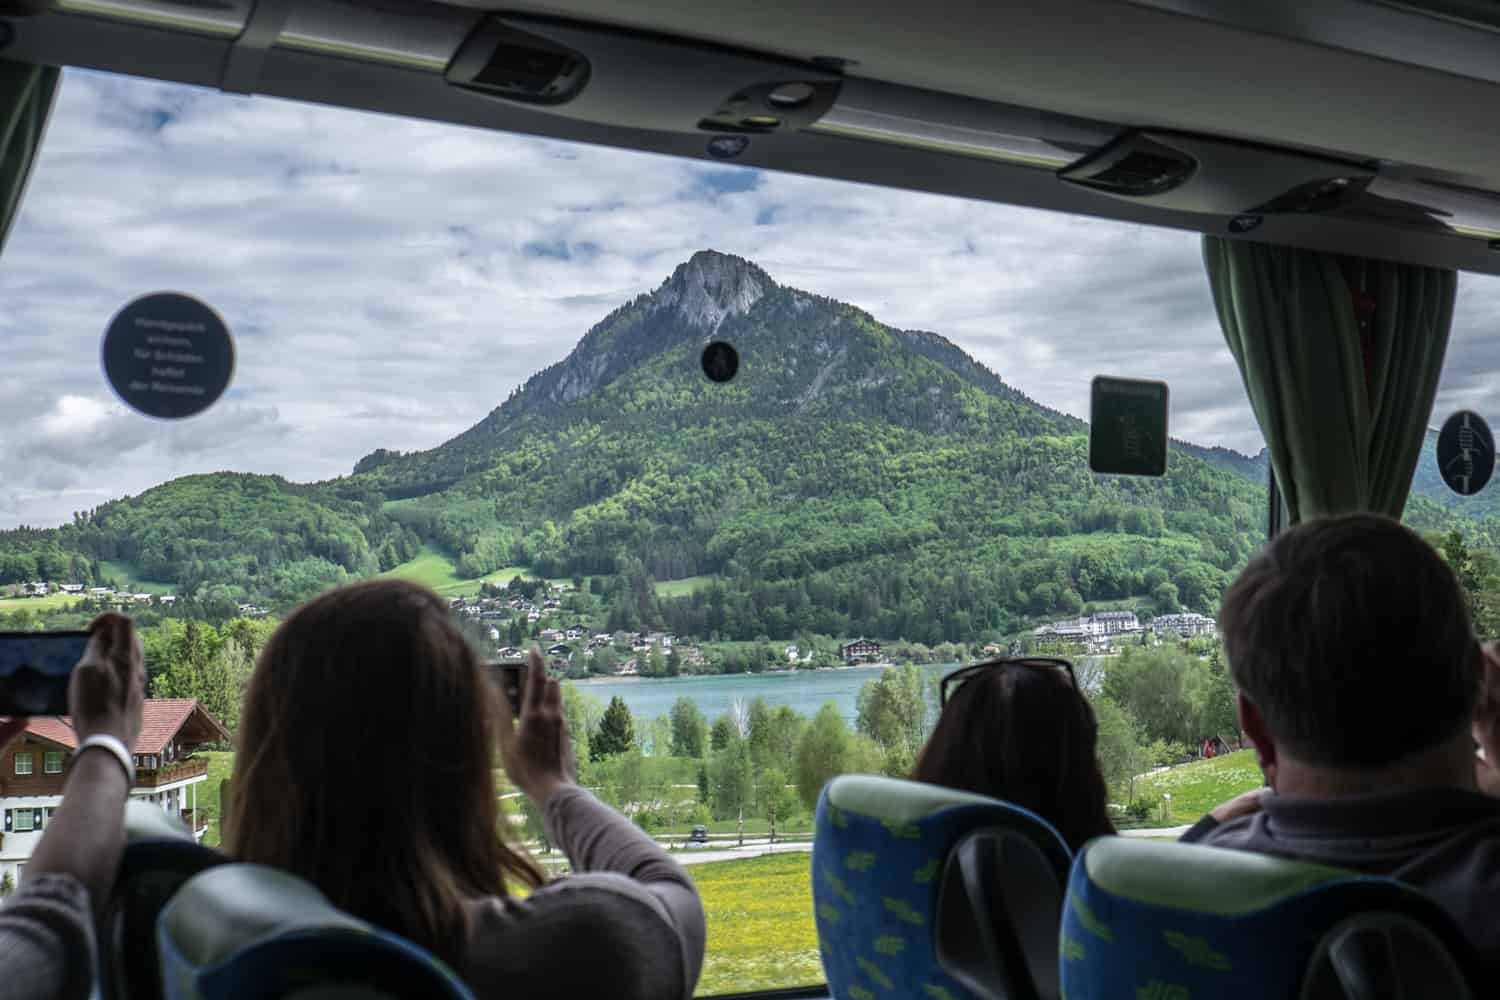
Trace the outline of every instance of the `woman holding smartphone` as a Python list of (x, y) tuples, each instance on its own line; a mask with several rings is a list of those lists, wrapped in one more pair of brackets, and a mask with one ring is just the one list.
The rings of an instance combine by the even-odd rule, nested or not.
[[(128, 617), (106, 613), (93, 622), (86, 651), (71, 673), (68, 692), (69, 715), (79, 745), (70, 764), (63, 799), (27, 865), (19, 888), (0, 909), (0, 975), (5, 997), (22, 1000), (82, 1000), (90, 995), (94, 982), (93, 913), (106, 902), (125, 843), (124, 809), (134, 775), (130, 751), (141, 729), (145, 681), (142, 647)], [(26, 730), (27, 718), (0, 719), (0, 750)]]
[[(279, 627), (260, 656), (246, 695), (225, 835), (226, 850), (240, 860), (277, 866), (313, 882), (337, 907), (419, 944), (450, 964), (480, 997), (606, 996), (625, 999), (691, 998), (702, 964), (706, 935), (703, 909), (691, 879), (654, 840), (574, 783), (558, 682), (549, 678), (535, 649), (529, 658), (518, 718), (452, 621), (445, 601), (427, 589), (400, 580), (375, 580), (330, 591), (302, 606)], [(567, 853), (575, 874), (550, 882), (523, 850), (508, 843), (510, 824), (501, 817), (493, 767), (497, 749), (506, 774), (543, 814), (549, 840)]]

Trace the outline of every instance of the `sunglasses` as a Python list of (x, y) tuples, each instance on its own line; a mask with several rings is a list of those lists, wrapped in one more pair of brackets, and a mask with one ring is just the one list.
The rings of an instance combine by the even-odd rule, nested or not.
[(1030, 668), (1061, 670), (1065, 671), (1075, 691), (1078, 687), (1071, 662), (1067, 659), (1051, 657), (1000, 657), (967, 666), (952, 672), (942, 678), (940, 685), (940, 705), (945, 705), (951, 692), (976, 675), (992, 668), (1007, 666), (1018, 666)]

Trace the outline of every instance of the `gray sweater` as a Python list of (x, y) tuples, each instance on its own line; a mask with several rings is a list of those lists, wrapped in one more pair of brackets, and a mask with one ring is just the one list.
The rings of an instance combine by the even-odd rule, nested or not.
[(74, 877), (61, 874), (46, 874), (28, 878), (0, 909), (0, 980), (6, 1000), (81, 1000), (88, 997), (93, 984), (94, 958), (94, 936), (88, 891)]
[(570, 859), (575, 873), (547, 884), (524, 898), (491, 898), (472, 902), (473, 927), (465, 960), (458, 970), (480, 999), (506, 997), (607, 997), (620, 1000), (686, 1000), (692, 996), (703, 963), (706, 935), (704, 912), (695, 887), (681, 865), (630, 821), (580, 788), (569, 786), (557, 791), (546, 804), (544, 820), (551, 842), (560, 846)]

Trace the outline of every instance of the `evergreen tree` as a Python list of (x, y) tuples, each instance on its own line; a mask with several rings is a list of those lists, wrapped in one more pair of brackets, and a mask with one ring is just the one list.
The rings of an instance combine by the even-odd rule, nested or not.
[(592, 760), (600, 760), (626, 752), (634, 747), (634, 723), (628, 707), (619, 695), (612, 698), (601, 719), (597, 730), (592, 736), (590, 743), (590, 756)]

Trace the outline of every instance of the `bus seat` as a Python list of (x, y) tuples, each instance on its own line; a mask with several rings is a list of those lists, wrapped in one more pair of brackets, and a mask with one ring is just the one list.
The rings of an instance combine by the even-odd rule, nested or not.
[(902, 779), (852, 775), (837, 777), (826, 786), (818, 803), (812, 865), (814, 906), (821, 954), (831, 995), (839, 1000), (866, 1000), (890, 996), (961, 1000), (1040, 1000), (1058, 997), (1057, 936), (1070, 854), (1053, 827), (1027, 810), (987, 797)]
[(471, 992), (443, 963), (418, 946), (335, 909), (313, 885), (295, 876), (269, 866), (235, 863), (212, 868), (188, 880), (162, 912), (157, 923), (156, 945), (161, 958), (164, 1000), (271, 1000), (275, 998), (365, 1000), (473, 1000)]
[(1166, 1000), (1198, 996), (1224, 1000), (1291, 996), (1303, 1000), (1403, 1000), (1419, 997), (1471, 998), (1476, 995), (1478, 960), (1452, 919), (1430, 897), (1395, 880), (1267, 856), (1208, 847), (1112, 837), (1093, 840), (1076, 857), (1070, 876), (1060, 944), (1062, 986), (1069, 1000)]
[(154, 939), (156, 919), (166, 903), (187, 879), (206, 869), (228, 862), (224, 855), (197, 842), (186, 825), (157, 806), (142, 800), (128, 801), (125, 813), (126, 843), (110, 895), (102, 909), (100, 925), (100, 962), (99, 991), (103, 1000), (156, 1000), (161, 994), (161, 980)]

